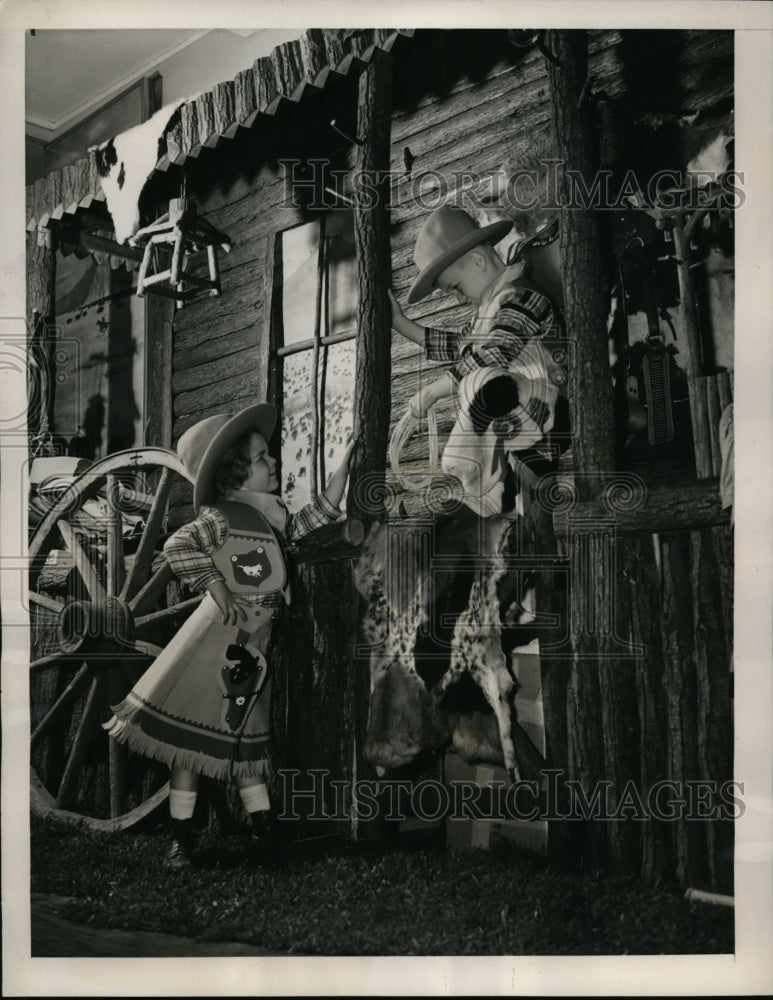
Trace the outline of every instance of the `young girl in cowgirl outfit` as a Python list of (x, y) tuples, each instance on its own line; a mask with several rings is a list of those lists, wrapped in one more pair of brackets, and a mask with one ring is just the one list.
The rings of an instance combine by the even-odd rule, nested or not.
[(282, 605), (289, 602), (283, 546), (340, 517), (339, 505), (345, 489), (352, 443), (324, 492), (293, 516), (277, 495), (276, 462), (266, 450), (276, 422), (276, 411), (270, 404), (256, 404), (232, 416), (218, 415), (203, 419), (183, 434), (178, 443), (178, 454), (194, 480), (194, 508), (199, 515), (169, 538), (163, 549), (173, 571), (184, 582), (205, 593), (202, 602), (124, 700), (113, 708), (115, 715), (105, 726), (109, 734), (142, 754), (164, 762), (171, 767), (170, 809), (173, 839), (165, 861), (173, 869), (191, 865), (191, 825), (200, 774), (220, 779), (233, 778), (256, 835), (269, 841), (275, 834), (265, 776), (265, 763), (269, 753), (270, 665), (267, 656), (274, 622)]

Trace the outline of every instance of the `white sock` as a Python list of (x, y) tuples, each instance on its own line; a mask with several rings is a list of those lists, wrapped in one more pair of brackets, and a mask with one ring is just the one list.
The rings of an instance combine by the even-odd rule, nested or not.
[(251, 813), (270, 809), (270, 802), (267, 787), (265, 783), (261, 782), (239, 788), (239, 793), (245, 809), (247, 813)]
[(171, 788), (169, 798), (170, 815), (172, 819), (185, 820), (192, 818), (197, 796), (197, 792)]

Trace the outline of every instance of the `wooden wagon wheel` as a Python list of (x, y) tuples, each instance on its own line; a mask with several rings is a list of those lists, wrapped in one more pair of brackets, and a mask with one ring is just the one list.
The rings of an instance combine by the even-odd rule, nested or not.
[(143, 448), (115, 454), (95, 463), (62, 493), (37, 527), (29, 546), (29, 585), (32, 661), (30, 665), (32, 806), (36, 813), (105, 830), (126, 829), (147, 815), (168, 796), (168, 769), (132, 752), (107, 735), (101, 724), (111, 716), (110, 705), (117, 705), (200, 601), (200, 596), (183, 598), (161, 549), (168, 532), (191, 517), (192, 483), (176, 455), (163, 449)]

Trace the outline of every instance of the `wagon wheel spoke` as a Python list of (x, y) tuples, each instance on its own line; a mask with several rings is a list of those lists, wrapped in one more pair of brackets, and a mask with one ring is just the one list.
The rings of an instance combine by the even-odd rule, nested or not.
[(166, 514), (167, 504), (172, 483), (170, 469), (163, 468), (155, 495), (135, 557), (133, 565), (122, 587), (120, 595), (121, 599), (129, 601), (135, 596), (142, 580), (147, 576), (150, 571), (155, 552), (155, 548)]
[(31, 735), (31, 741), (33, 745), (45, 734), (52, 724), (65, 709), (69, 708), (79, 694), (87, 684), (91, 671), (87, 664), (83, 664), (53, 705), (33, 731)]
[(67, 521), (61, 519), (56, 523), (69, 552), (92, 600), (96, 602), (104, 602), (107, 595), (94, 566), (90, 561), (85, 551), (78, 540), (74, 531)]
[(44, 594), (31, 590), (28, 595), (30, 602), (40, 605), (41, 607), (56, 613), (60, 613), (65, 604), (61, 601), (58, 601)]
[(143, 612), (150, 608), (163, 592), (168, 584), (172, 581), (174, 575), (168, 563), (164, 562), (135, 596), (127, 603), (134, 616), (142, 616)]
[(59, 650), (45, 655), (31, 662), (29, 669), (31, 674), (36, 674), (53, 667), (75, 662), (82, 662), (83, 658), (80, 654), (75, 654), (68, 656)]
[(104, 702), (105, 680), (103, 675), (97, 675), (94, 679), (90, 688), (86, 703), (60, 785), (56, 801), (57, 808), (62, 808), (68, 801), (72, 795), (79, 771), (86, 757), (92, 737), (99, 724), (99, 719)]
[[(126, 794), (126, 768), (128, 753), (127, 747), (111, 736), (108, 741), (109, 747), (110, 817), (115, 818), (122, 814)], [(124, 687), (121, 681), (121, 670), (112, 670), (108, 679), (108, 699), (111, 706), (116, 705), (123, 699)]]
[(119, 496), (120, 484), (115, 474), (108, 474), (106, 478), (107, 486), (107, 590), (108, 596), (117, 596), (121, 590), (126, 576), (123, 546), (123, 519), (119, 503)]
[[(137, 652), (154, 658), (160, 655), (163, 650), (162, 647), (149, 641), (139, 639), (130, 644), (133, 649)], [(132, 684), (136, 682), (136, 678), (132, 683)]]
[(172, 623), (182, 615), (187, 615), (200, 604), (202, 597), (198, 596), (167, 608), (135, 618), (135, 630), (141, 631)]

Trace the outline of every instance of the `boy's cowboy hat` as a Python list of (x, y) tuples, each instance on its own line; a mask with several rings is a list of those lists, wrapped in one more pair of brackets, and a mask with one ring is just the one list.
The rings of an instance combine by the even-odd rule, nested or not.
[(514, 222), (505, 219), (481, 228), (465, 210), (446, 204), (433, 211), (423, 225), (417, 238), (414, 253), (414, 261), (420, 272), (408, 292), (407, 303), (415, 303), (430, 293), (439, 274), (469, 250), (483, 243), (497, 244), (511, 229)]
[(183, 433), (177, 444), (177, 454), (194, 480), (193, 504), (195, 511), (204, 505), (214, 502), (213, 477), (218, 464), (224, 453), (245, 430), (254, 429), (268, 442), (276, 425), (277, 413), (275, 407), (266, 402), (248, 406), (235, 414), (218, 414), (199, 421)]

